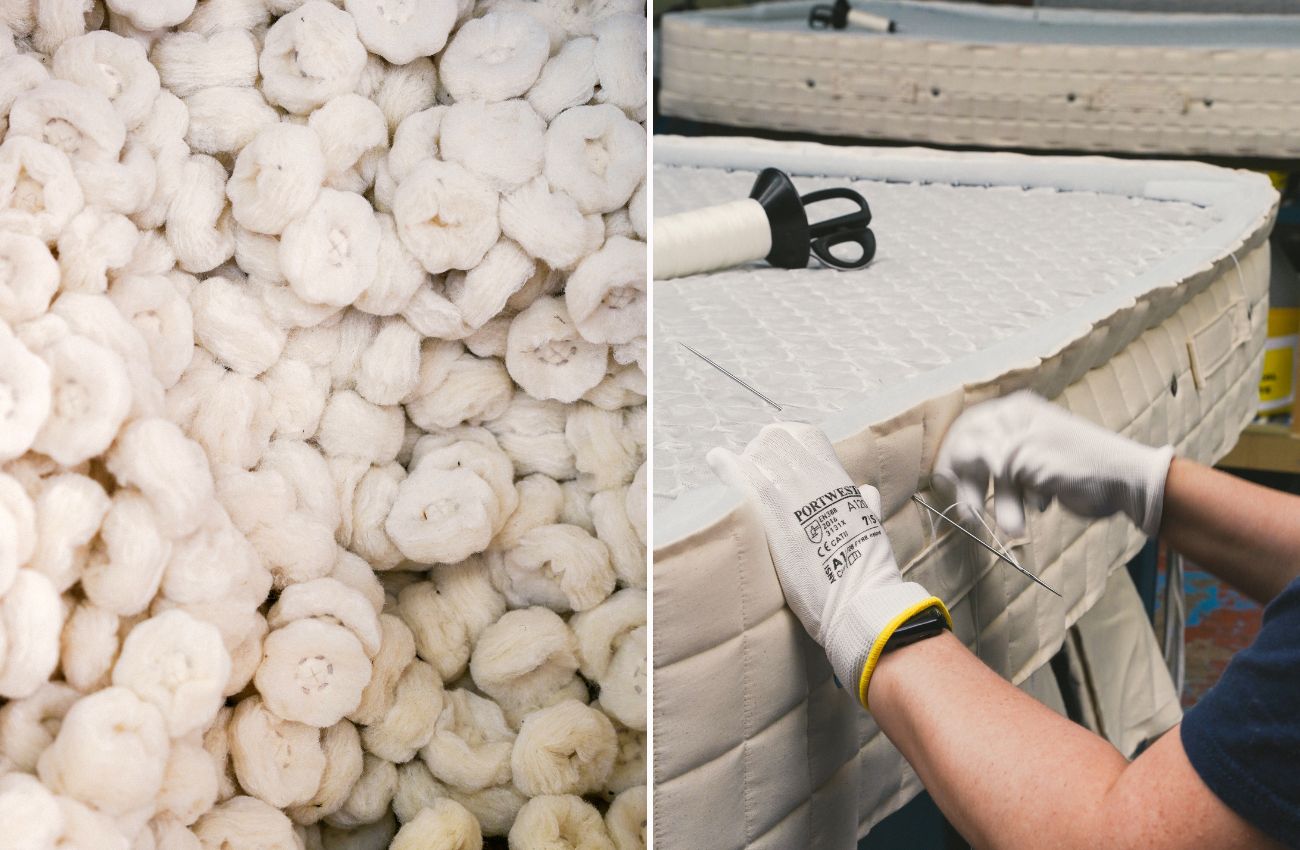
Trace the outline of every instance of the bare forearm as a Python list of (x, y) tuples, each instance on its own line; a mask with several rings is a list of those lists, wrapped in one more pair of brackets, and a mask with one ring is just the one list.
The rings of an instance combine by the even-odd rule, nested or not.
[(885, 654), (872, 677), (868, 699), (879, 726), (913, 766), (938, 805), (966, 839), (978, 848), (1089, 848), (1167, 850), (1178, 848), (1262, 848), (1275, 846), (1224, 807), (1201, 782), (1183, 752), (1177, 730), (1168, 733), (1132, 764), (1106, 741), (1058, 715), (1007, 683), (981, 662), (949, 633)]
[[(933, 798), (962, 834), (977, 847), (1090, 847), (1096, 833), (1086, 823), (1128, 762), (1104, 740), (1061, 717), (1006, 682), (976, 658), (954, 637), (947, 633), (884, 656), (875, 672), (869, 695), (870, 709), (884, 732), (914, 767)], [(1075, 836), (1088, 838), (1077, 845), (1071, 839)]]
[(1261, 602), (1269, 601), (1300, 573), (1300, 497), (1273, 490), (1189, 461), (1175, 458), (1167, 475), (1160, 535), (1167, 543), (1202, 567)]

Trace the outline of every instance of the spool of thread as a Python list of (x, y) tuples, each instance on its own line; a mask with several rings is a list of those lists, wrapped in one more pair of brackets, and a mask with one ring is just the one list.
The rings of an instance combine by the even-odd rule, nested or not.
[[(875, 255), (875, 238), (869, 227), (872, 215), (864, 197), (847, 187), (817, 191), (801, 197), (788, 176), (777, 169), (767, 168), (758, 175), (748, 198), (654, 220), (653, 278), (661, 280), (723, 269), (762, 259), (780, 268), (805, 268), (814, 254), (826, 266), (842, 269), (863, 268)], [(854, 201), (858, 210), (810, 225), (804, 206), (835, 198)], [(847, 260), (833, 254), (832, 248), (851, 241), (861, 248), (857, 257)]]
[(746, 199), (673, 215), (655, 221), (653, 259), (655, 279), (667, 279), (726, 268), (764, 258), (771, 250), (771, 229), (765, 210), (755, 199)]
[(893, 33), (897, 31), (897, 23), (890, 18), (851, 8), (848, 0), (837, 0), (833, 5), (818, 4), (812, 8), (809, 15), (809, 26), (814, 29), (828, 29), (842, 30), (851, 26), (856, 28), (879, 33)]

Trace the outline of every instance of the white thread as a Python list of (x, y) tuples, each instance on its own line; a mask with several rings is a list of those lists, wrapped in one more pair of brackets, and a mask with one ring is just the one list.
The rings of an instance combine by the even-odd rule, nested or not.
[(894, 25), (893, 21), (889, 18), (857, 10), (850, 9), (847, 16), (847, 20), (850, 25), (876, 32), (885, 33), (891, 32)]
[(746, 199), (686, 212), (654, 220), (653, 271), (654, 279), (661, 280), (726, 268), (765, 257), (771, 251), (771, 230), (766, 213), (757, 200)]

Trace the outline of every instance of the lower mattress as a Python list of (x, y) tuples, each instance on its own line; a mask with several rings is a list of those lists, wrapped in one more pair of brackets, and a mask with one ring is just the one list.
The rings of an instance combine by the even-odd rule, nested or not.
[[(912, 375), (896, 365), (876, 391), (863, 384), (827, 415), (805, 408), (806, 419), (823, 423), (853, 479), (881, 489), (888, 534), (903, 572), (949, 603), (958, 635), (994, 669), (1031, 691), (1072, 627), (1107, 597), (1112, 570), (1136, 553), (1144, 539), (1125, 519), (1085, 523), (1053, 507), (1031, 516), (1026, 537), (1010, 542), (1019, 559), (1065, 596), (1051, 597), (959, 536), (935, 530), (909, 496), (927, 491), (927, 476), (944, 430), (964, 408), (986, 398), (1029, 387), (1099, 424), (1152, 444), (1173, 443), (1181, 455), (1209, 464), (1229, 451), (1252, 414), (1266, 326), (1269, 234), (1277, 197), (1263, 177), (1200, 165), (849, 149), (731, 139), (690, 141), (667, 138), (656, 144), (656, 213), (673, 212), (687, 199), (716, 203), (728, 198), (693, 196), (720, 169), (742, 184), (766, 164), (789, 170), (802, 190), (828, 179), (850, 179), (872, 199), (873, 185), (1009, 191), (1002, 203), (1033, 203), (1040, 193), (1096, 195), (1103, 206), (1115, 197), (1189, 205), (1190, 231), (1150, 258), (1140, 250), (1121, 252), (1135, 270), (1106, 278), (1111, 291), (1090, 294), (1066, 312), (1078, 320), (1030, 319), (1034, 328), (1002, 346), (1002, 354), (949, 352), (950, 361)], [(656, 440), (654, 700), (655, 845), (662, 848), (845, 847), (920, 790), (915, 776), (851, 696), (836, 686), (824, 656), (785, 607), (758, 518), (733, 492), (690, 479), (688, 455), (723, 441), (736, 448), (754, 422), (690, 429), (681, 420), (709, 400), (691, 399), (682, 362), (664, 346), (694, 342), (704, 349), (757, 329), (738, 327), (704, 308), (734, 289), (811, 291), (841, 287), (840, 312), (851, 314), (873, 285), (907, 305), (908, 285), (924, 290), (927, 262), (943, 269), (946, 254), (956, 253), (978, 273), (950, 284), (953, 291), (1004, 275), (988, 257), (1013, 250), (993, 237), (1007, 222), (1001, 215), (967, 216), (967, 233), (946, 232), (921, 248), (890, 237), (907, 205), (877, 210), (879, 257), (859, 278), (813, 270), (790, 272), (757, 267), (656, 283)], [(1148, 662), (1142, 703), (1097, 708), (1115, 719), (1106, 734), (1126, 747), (1171, 723), (1168, 682)], [(750, 365), (750, 377), (778, 401), (804, 377), (822, 383), (831, 361), (786, 372), (780, 362), (816, 353), (787, 346)], [(861, 318), (859, 336), (839, 339), (834, 358), (879, 357), (873, 336), (907, 328), (906, 310), (885, 322)], [(889, 263), (902, 267), (910, 284), (887, 284)], [(679, 487), (660, 492), (661, 467)], [(1074, 223), (1085, 230), (1101, 226), (1085, 215)], [(1042, 256), (1040, 268), (1054, 269), (1061, 258)], [(1017, 273), (1034, 280), (1032, 257)], [(1084, 252), (1073, 257), (1085, 266), (1100, 261)], [(738, 400), (725, 417), (745, 419)], [(1069, 291), (1041, 296), (1068, 302)], [(988, 325), (972, 312), (966, 322)]]
[(733, 126), (872, 139), (889, 139), (962, 146), (1289, 158), (1300, 156), (1300, 15), (1144, 14), (1068, 9), (1040, 9), (910, 0), (855, 0), (853, 8), (893, 18), (900, 29), (891, 35), (858, 30), (811, 30), (807, 23), (811, 2), (783, 2), (665, 15), (661, 27), (659, 104), (662, 114)]

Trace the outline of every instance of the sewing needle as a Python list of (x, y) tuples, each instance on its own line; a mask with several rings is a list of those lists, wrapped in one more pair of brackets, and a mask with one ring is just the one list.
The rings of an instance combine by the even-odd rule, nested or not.
[(743, 380), (730, 372), (709, 358), (688, 345), (678, 342), (681, 346), (713, 367), (758, 397), (778, 411), (782, 411), (782, 407), (763, 394)]
[(1053, 589), (1014, 560), (991, 546), (966, 528), (923, 500), (918, 494), (913, 494), (912, 499), (936, 516), (969, 537), (985, 549), (997, 556), (997, 558), (1009, 564), (1034, 582), (1060, 598), (1061, 594)]

